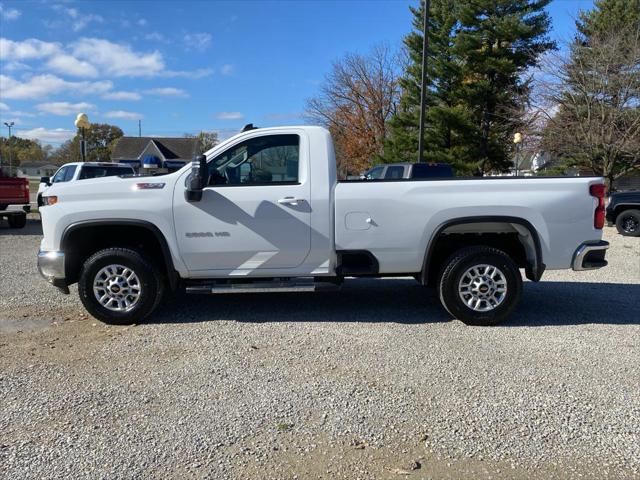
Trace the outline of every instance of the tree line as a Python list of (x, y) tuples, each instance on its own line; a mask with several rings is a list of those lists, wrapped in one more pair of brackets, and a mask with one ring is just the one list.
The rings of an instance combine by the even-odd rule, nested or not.
[[(521, 132), (525, 138), (525, 148), (531, 152), (548, 152), (554, 160), (549, 172), (560, 173), (584, 170), (611, 180), (640, 169), (640, 0), (598, 0), (591, 11), (582, 12), (576, 21), (577, 33), (569, 47), (561, 48), (549, 38), (551, 23), (545, 8), (551, 0), (431, 0), (429, 26), (424, 159), (451, 164), (459, 175), (483, 175), (509, 172), (513, 167), (514, 133)], [(342, 176), (357, 174), (376, 163), (417, 162), (421, 86), (424, 1), (413, 9), (413, 28), (405, 38), (400, 52), (394, 52), (387, 46), (376, 46), (368, 54), (349, 54), (336, 62), (322, 84), (318, 95), (308, 101), (307, 114), (309, 118), (328, 127), (334, 135), (339, 169)]]
[[(73, 138), (61, 144), (58, 148), (54, 148), (50, 145), (44, 145), (37, 140), (26, 139), (14, 136), (10, 138), (0, 137), (0, 157), (3, 170), (8, 173), (9, 162), (13, 166), (12, 173), (22, 163), (26, 162), (49, 163), (60, 165), (71, 162), (81, 161), (80, 144), (82, 137), (78, 132)], [(111, 161), (111, 156), (119, 139), (124, 135), (122, 130), (117, 126), (106, 124), (92, 123), (90, 127), (85, 130), (86, 152), (85, 160), (90, 162)], [(202, 153), (210, 149), (218, 143), (218, 136), (216, 132), (207, 132), (203, 131), (196, 135), (184, 133), (183, 137), (198, 138), (198, 153)]]

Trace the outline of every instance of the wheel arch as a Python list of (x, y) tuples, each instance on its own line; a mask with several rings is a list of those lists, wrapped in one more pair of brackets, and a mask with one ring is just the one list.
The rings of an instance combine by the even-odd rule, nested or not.
[[(534, 226), (526, 219), (519, 217), (496, 215), (488, 216), (473, 216), (454, 218), (441, 223), (434, 231), (429, 240), (425, 253), (420, 279), (422, 284), (427, 285), (434, 279), (434, 266), (438, 263), (434, 261), (433, 255), (440, 239), (447, 233), (461, 233), (456, 231), (456, 227), (467, 226), (475, 224), (508, 224), (513, 228), (524, 251), (526, 258), (525, 270), (527, 278), (533, 281), (539, 281), (545, 269), (540, 238), (538, 233)], [(488, 227), (479, 233), (489, 234), (496, 233), (491, 231), (492, 227)]]
[(614, 221), (616, 220), (618, 215), (620, 215), (623, 211), (628, 210), (640, 210), (640, 204), (635, 203), (620, 203), (615, 205), (613, 210), (614, 212)]
[[(141, 244), (151, 248), (152, 253), (161, 255), (159, 264), (167, 278), (171, 290), (177, 290), (179, 282), (179, 276), (174, 266), (169, 245), (164, 235), (156, 225), (148, 221), (132, 219), (102, 219), (76, 222), (66, 227), (61, 237), (61, 248), (65, 253), (65, 270), (67, 274), (67, 284), (77, 281), (82, 263), (90, 255), (103, 248), (119, 246), (134, 246)], [(99, 242), (92, 246), (79, 246), (80, 236), (84, 239), (99, 237)], [(124, 232), (135, 234), (126, 238), (118, 238), (117, 234)]]

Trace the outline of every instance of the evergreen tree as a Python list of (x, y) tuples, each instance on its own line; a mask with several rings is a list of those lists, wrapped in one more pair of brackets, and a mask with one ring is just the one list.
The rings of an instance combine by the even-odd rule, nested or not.
[[(425, 160), (429, 162), (439, 162), (452, 164), (458, 174), (466, 174), (472, 171), (473, 163), (469, 162), (470, 154), (465, 139), (473, 129), (471, 112), (464, 103), (459, 101), (460, 92), (462, 85), (462, 70), (454, 51), (456, 29), (458, 25), (454, 0), (433, 0), (430, 7), (429, 52), (427, 71), (427, 108), (425, 138)], [(424, 2), (417, 8), (412, 8), (414, 30), (404, 39), (408, 60), (404, 74), (399, 81), (403, 92), (397, 114), (389, 121), (390, 135), (385, 143), (384, 154), (381, 160), (388, 163), (394, 162), (417, 161), (418, 153), (419, 110), (421, 90), (421, 82)]]
[[(427, 71), (428, 105), (425, 132), (425, 158), (431, 161), (443, 161), (453, 164), (458, 173), (483, 173), (490, 170), (505, 171), (510, 165), (511, 138), (518, 125), (513, 115), (528, 95), (528, 83), (524, 76), (528, 68), (536, 65), (541, 54), (555, 46), (547, 37), (550, 23), (544, 8), (551, 0), (433, 0), (430, 12), (429, 63)], [(414, 31), (405, 38), (405, 44), (409, 52), (410, 62), (402, 80), (403, 94), (400, 111), (391, 121), (391, 134), (386, 145), (384, 161), (414, 161), (417, 157), (422, 46), (423, 4), (420, 9), (412, 9), (414, 16)]]
[(584, 45), (589, 44), (589, 38), (594, 35), (605, 35), (611, 32), (619, 31), (623, 31), (631, 33), (638, 28), (640, 21), (640, 0), (599, 0), (595, 2), (594, 9), (585, 12), (581, 12), (579, 20), (575, 23), (579, 33), (576, 40)]

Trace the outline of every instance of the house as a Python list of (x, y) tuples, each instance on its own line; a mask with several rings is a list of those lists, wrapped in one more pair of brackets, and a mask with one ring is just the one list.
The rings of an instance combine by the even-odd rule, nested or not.
[(18, 176), (24, 177), (39, 178), (45, 176), (51, 176), (58, 170), (59, 166), (54, 164), (49, 163), (31, 162), (23, 162), (17, 167), (17, 172)]
[(198, 138), (150, 137), (130, 137), (124, 136), (119, 139), (111, 156), (112, 162), (126, 163), (131, 164), (135, 168), (177, 170), (192, 160), (198, 152)]

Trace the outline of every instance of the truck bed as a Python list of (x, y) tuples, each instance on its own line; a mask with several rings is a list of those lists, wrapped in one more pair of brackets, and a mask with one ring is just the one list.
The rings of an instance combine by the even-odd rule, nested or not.
[(597, 177), (488, 177), (467, 179), (361, 180), (338, 182), (335, 191), (335, 235), (336, 249), (340, 251), (368, 251), (378, 260), (380, 273), (400, 273), (420, 271), (426, 250), (432, 236), (440, 232), (450, 219), (483, 218), (489, 223), (512, 217), (518, 217), (531, 224), (538, 234), (544, 262), (549, 269), (569, 268), (577, 246), (585, 240), (599, 240), (601, 232), (593, 227), (593, 213), (597, 201), (589, 193), (589, 185), (603, 182)]

